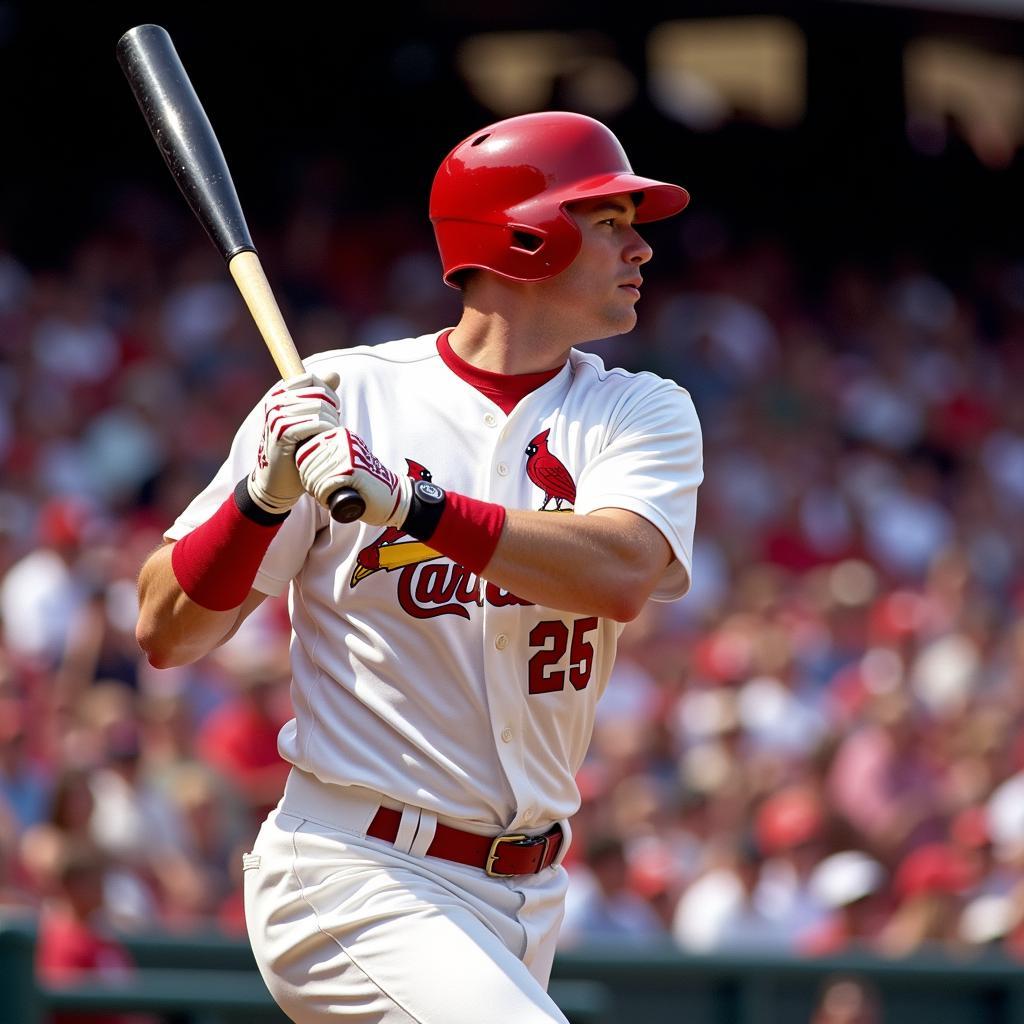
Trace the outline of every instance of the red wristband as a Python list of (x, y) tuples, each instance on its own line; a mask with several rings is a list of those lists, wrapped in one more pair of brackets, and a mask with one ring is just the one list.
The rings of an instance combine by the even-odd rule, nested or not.
[(172, 570), (184, 593), (196, 604), (213, 611), (226, 611), (239, 607), (250, 591), (257, 572), (264, 556), (285, 517), (271, 525), (260, 524), (239, 511), (235, 495), (230, 495), (210, 519), (174, 544), (171, 555)]
[(506, 510), (504, 506), (471, 498), (457, 493), (447, 492), (444, 510), (436, 528), (428, 540), (430, 547), (479, 575), (490, 561), (499, 542), (506, 516)]

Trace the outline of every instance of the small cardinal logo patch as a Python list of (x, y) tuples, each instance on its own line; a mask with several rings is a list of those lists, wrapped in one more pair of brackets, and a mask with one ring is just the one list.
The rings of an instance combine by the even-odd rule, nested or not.
[[(563, 508), (563, 504), (574, 505), (576, 494), (576, 486), (566, 467), (549, 449), (548, 444), (549, 429), (543, 431), (534, 437), (525, 450), (527, 457), (526, 472), (532, 483), (544, 493), (544, 499), (538, 511), (571, 511)], [(554, 509), (548, 507), (550, 502), (554, 502)]]

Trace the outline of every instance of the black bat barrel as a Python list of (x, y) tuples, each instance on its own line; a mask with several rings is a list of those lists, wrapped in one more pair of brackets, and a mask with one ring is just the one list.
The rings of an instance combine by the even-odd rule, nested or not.
[(116, 45), (117, 57), (161, 153), (181, 191), (218, 250), (228, 261), (239, 252), (255, 250), (223, 153), (212, 127), (166, 30), (156, 25), (140, 25), (125, 33)]
[[(140, 25), (126, 32), (117, 43), (117, 56), (159, 149), (184, 196), (218, 250), (229, 263), (238, 253), (255, 250), (224, 156), (212, 127), (166, 30), (157, 25)], [(363, 499), (353, 488), (341, 487), (330, 496), (329, 505), (332, 517), (339, 522), (350, 522), (360, 517), (366, 509)]]

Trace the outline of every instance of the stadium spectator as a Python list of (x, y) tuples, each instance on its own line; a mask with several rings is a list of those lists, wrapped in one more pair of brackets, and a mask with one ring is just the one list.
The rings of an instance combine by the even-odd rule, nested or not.
[(559, 942), (565, 947), (582, 941), (629, 944), (655, 939), (664, 934), (662, 923), (647, 902), (630, 888), (627, 858), (622, 840), (616, 836), (605, 835), (592, 839), (585, 852), (583, 865), (577, 865), (573, 870)]
[[(48, 901), (41, 917), (36, 950), (36, 971), (40, 979), (49, 984), (58, 986), (88, 980), (115, 982), (126, 977), (133, 970), (133, 962), (128, 952), (96, 917), (103, 904), (104, 859), (93, 849), (75, 849), (68, 847), (62, 852), (57, 870), (56, 890)], [(53, 1024), (139, 1024), (138, 1018), (115, 1014), (90, 1014), (69, 1013), (54, 1015)]]

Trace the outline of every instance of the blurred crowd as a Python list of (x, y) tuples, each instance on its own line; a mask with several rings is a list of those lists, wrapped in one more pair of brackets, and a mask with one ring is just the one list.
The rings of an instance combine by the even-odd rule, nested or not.
[[(680, 604), (652, 605), (626, 632), (579, 781), (584, 798), (569, 859), (572, 883), (562, 943), (673, 940), (688, 952), (765, 951), (817, 956), (858, 948), (897, 957), (930, 947), (1024, 955), (1024, 407), (1014, 385), (1024, 370), (1024, 266), (993, 259), (950, 281), (911, 254), (889, 265), (809, 266), (778, 238), (739, 239), (710, 214), (693, 212), (659, 232), (635, 333), (592, 346), (608, 363), (663, 373), (691, 390), (704, 427), (706, 480), (700, 493), (692, 591)], [(186, 669), (152, 670), (134, 644), (136, 571), (165, 528), (218, 467), (237, 425), (275, 374), (218, 256), (179, 211), (142, 189), (128, 189), (61, 270), (30, 270), (0, 248), (0, 903), (10, 912), (44, 913), (65, 946), (101, 912), (117, 930), (244, 928), (240, 902), (241, 856), (284, 782), (275, 733), (288, 716), (287, 606), (268, 600), (217, 653)], [(458, 296), (442, 287), (428, 229), (414, 206), (368, 215), (332, 207), (329, 172), (312, 173), (301, 198), (258, 244), (302, 353), (436, 331), (458, 318)]]

